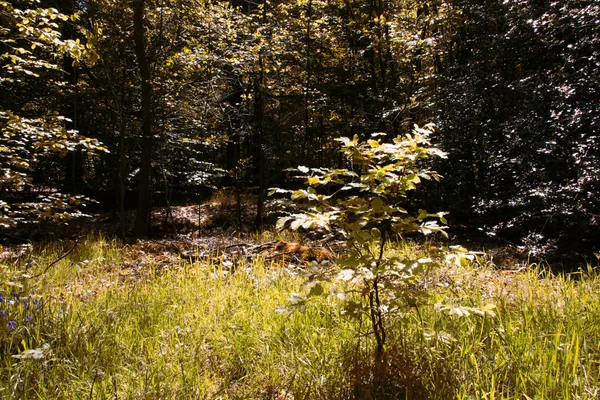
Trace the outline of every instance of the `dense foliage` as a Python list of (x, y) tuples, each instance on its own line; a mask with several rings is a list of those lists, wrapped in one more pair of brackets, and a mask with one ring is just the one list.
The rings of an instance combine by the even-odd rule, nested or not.
[[(77, 149), (105, 149), (95, 140), (79, 135), (69, 118), (61, 114), (69, 105), (60, 103), (63, 89), (67, 84), (60, 71), (60, 63), (64, 57), (72, 66), (85, 60), (92, 63), (95, 56), (92, 48), (85, 48), (79, 40), (63, 39), (59, 29), (59, 23), (66, 24), (77, 23), (77, 16), (64, 14), (53, 8), (19, 8), (10, 2), (1, 1), (0, 27), (0, 88), (2, 92), (2, 100), (0, 104), (0, 161), (2, 168), (0, 179), (0, 189), (3, 194), (0, 204), (0, 227), (12, 227), (18, 222), (25, 222), (46, 217), (69, 216), (77, 212), (76, 208), (81, 202), (81, 196), (69, 196), (60, 193), (56, 186), (57, 182), (53, 176), (51, 157), (55, 155), (63, 156), (68, 152)], [(45, 176), (36, 176), (35, 170), (49, 170)], [(28, 199), (23, 195), (26, 191), (32, 196)]]
[[(391, 138), (409, 133), (415, 123), (436, 122), (432, 143), (448, 154), (448, 158), (431, 162), (445, 178), (440, 185), (413, 199), (425, 208), (451, 211), (452, 223), (484, 228), (489, 234), (526, 245), (532, 250), (598, 250), (596, 238), (600, 227), (598, 135), (599, 73), (598, 3), (593, 1), (552, 2), (546, 1), (396, 0), (200, 1), (2, 0), (0, 15), (0, 160), (3, 172), (0, 182), (1, 226), (73, 211), (80, 199), (68, 195), (87, 195), (122, 216), (126, 208), (137, 203), (136, 236), (148, 234), (150, 206), (197, 200), (211, 187), (230, 187), (256, 195), (256, 227), (264, 221), (265, 193), (268, 187), (289, 185), (284, 170), (291, 167), (341, 167), (335, 137), (357, 135), (362, 141), (379, 131)], [(121, 235), (127, 235), (129, 227), (122, 221)]]

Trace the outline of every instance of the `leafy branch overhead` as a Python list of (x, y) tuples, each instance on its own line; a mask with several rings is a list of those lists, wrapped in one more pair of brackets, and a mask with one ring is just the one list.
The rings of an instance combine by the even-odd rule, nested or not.
[[(0, 106), (0, 161), (3, 171), (0, 177), (0, 190), (15, 198), (33, 187), (33, 176), (36, 168), (51, 155), (62, 156), (77, 149), (89, 151), (109, 152), (98, 140), (81, 135), (74, 129), (70, 129), (72, 121), (54, 109), (44, 108), (33, 101), (20, 105), (18, 89), (35, 86), (45, 87), (50, 91), (64, 92), (66, 84), (61, 78), (61, 66), (67, 58), (74, 65), (85, 63), (91, 66), (98, 58), (94, 46), (94, 34), (80, 27), (81, 33), (87, 37), (87, 45), (78, 40), (62, 39), (61, 24), (78, 21), (78, 14), (66, 15), (53, 8), (17, 8), (12, 3), (0, 0), (0, 26), (0, 46), (4, 51), (0, 56), (0, 87), (7, 100), (12, 95), (15, 104), (5, 101)], [(47, 218), (60, 218), (81, 215), (78, 209), (85, 197), (65, 195), (51, 189), (34, 201), (8, 201), (0, 200), (0, 229), (15, 226), (17, 222)], [(51, 105), (59, 109), (59, 105)]]

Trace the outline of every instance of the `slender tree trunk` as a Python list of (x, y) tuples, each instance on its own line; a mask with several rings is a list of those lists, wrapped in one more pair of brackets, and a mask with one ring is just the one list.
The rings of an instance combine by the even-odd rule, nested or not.
[[(126, 238), (125, 204), (126, 186), (126, 176), (127, 170), (125, 152), (125, 124), (122, 119), (120, 124), (121, 130), (119, 140), (119, 181), (118, 185), (119, 201), (119, 220), (121, 241), (125, 242)], [(120, 117), (123, 118), (122, 114)]]
[(152, 102), (153, 90), (149, 65), (146, 54), (146, 42), (144, 26), (144, 12), (145, 0), (136, 0), (133, 2), (134, 20), (134, 33), (135, 51), (141, 78), (142, 95), (141, 100), (142, 132), (142, 152), (139, 172), (137, 214), (133, 233), (135, 237), (142, 237), (147, 235), (150, 221), (151, 203), (151, 189), (152, 155), (153, 140), (152, 127), (153, 123), (152, 112)]
[(312, 76), (311, 65), (311, 34), (312, 4), (312, 0), (309, 0), (307, 6), (307, 12), (306, 16), (307, 20), (306, 25), (306, 55), (305, 53), (306, 61), (306, 83), (304, 97), (304, 135), (301, 152), (301, 163), (304, 164), (306, 156), (308, 144), (310, 137), (310, 93), (311, 80)]
[[(378, 272), (369, 288), (369, 295), (370, 313), (372, 325), (376, 340), (376, 354), (377, 360), (380, 360), (383, 353), (386, 340), (386, 334), (379, 290), (379, 280), (381, 276)], [(375, 270), (378, 270), (382, 261), (385, 247), (389, 233), (389, 226), (380, 228), (382, 233), (379, 251), (379, 255), (376, 264)]]
[[(126, 146), (127, 130), (130, 129), (126, 115), (125, 108), (126, 97), (125, 92), (126, 73), (126, 68), (122, 68), (121, 74), (119, 93), (115, 92), (115, 87), (111, 85), (114, 98), (118, 111), (116, 115), (119, 127), (118, 168), (117, 196), (120, 234), (121, 240), (125, 243), (127, 236), (127, 228), (125, 210), (125, 202), (127, 187), (127, 180), (128, 168), (126, 152)], [(125, 42), (120, 45), (120, 59), (125, 59)]]
[[(63, 107), (63, 114), (69, 119), (65, 121), (65, 128), (68, 130), (78, 130), (77, 121), (77, 95), (79, 74), (73, 58), (66, 53), (63, 59), (63, 70), (65, 73), (65, 79), (69, 84), (66, 98)], [(63, 183), (64, 191), (70, 194), (81, 193), (84, 186), (84, 172), (83, 155), (80, 149), (76, 149), (67, 153), (64, 162), (65, 174)], [(75, 39), (75, 29), (70, 20), (62, 24), (61, 34), (63, 39)], [(72, 0), (58, 1), (59, 11), (68, 15), (74, 13), (76, 9)]]
[(265, 198), (264, 193), (265, 189), (264, 176), (264, 154), (263, 150), (264, 140), (264, 98), (263, 94), (264, 66), (263, 57), (260, 53), (259, 58), (260, 67), (258, 80), (255, 85), (255, 93), (254, 116), (256, 125), (255, 140), (255, 149), (254, 153), (256, 177), (258, 182), (258, 188), (257, 209), (255, 223), (255, 227), (257, 230), (261, 228), (263, 217), (263, 211)]
[[(264, 210), (265, 196), (265, 156), (264, 152), (265, 134), (265, 97), (263, 91), (265, 76), (265, 72), (263, 51), (262, 48), (259, 57), (259, 75), (255, 87), (254, 117), (256, 126), (256, 131), (254, 155), (256, 176), (258, 185), (257, 208), (255, 222), (255, 229), (259, 230), (262, 226)], [(267, 20), (267, 4), (266, 0), (263, 4), (262, 17), (262, 24), (266, 26)]]

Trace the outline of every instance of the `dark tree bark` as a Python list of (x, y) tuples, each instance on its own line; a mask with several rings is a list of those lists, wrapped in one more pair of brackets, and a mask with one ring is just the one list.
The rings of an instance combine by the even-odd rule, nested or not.
[(150, 221), (151, 203), (151, 189), (152, 155), (153, 140), (152, 127), (153, 123), (152, 110), (152, 101), (153, 91), (151, 79), (151, 75), (146, 53), (146, 42), (144, 24), (144, 10), (145, 0), (135, 0), (133, 3), (134, 19), (134, 33), (135, 51), (141, 78), (142, 95), (141, 100), (142, 132), (142, 151), (141, 160), (138, 178), (138, 198), (136, 219), (133, 232), (135, 237), (142, 237), (147, 235)]
[(306, 74), (306, 86), (304, 90), (304, 135), (301, 152), (300, 160), (301, 164), (304, 164), (307, 156), (308, 146), (311, 139), (310, 130), (310, 94), (312, 73), (311, 66), (311, 32), (312, 4), (312, 0), (309, 0), (307, 5), (306, 20), (306, 62), (305, 66)]
[(125, 130), (126, 128), (121, 116), (120, 126), (121, 128), (119, 139), (119, 158), (118, 195), (119, 219), (120, 236), (122, 241), (125, 242), (127, 233), (125, 215), (125, 206), (126, 184), (127, 165), (125, 151)]
[(261, 227), (264, 213), (265, 191), (265, 160), (263, 147), (264, 143), (264, 98), (263, 91), (264, 69), (263, 57), (261, 53), (259, 60), (260, 67), (258, 80), (255, 84), (255, 92), (254, 117), (256, 126), (255, 137), (254, 159), (256, 179), (258, 184), (257, 210), (255, 222), (255, 227), (258, 231)]

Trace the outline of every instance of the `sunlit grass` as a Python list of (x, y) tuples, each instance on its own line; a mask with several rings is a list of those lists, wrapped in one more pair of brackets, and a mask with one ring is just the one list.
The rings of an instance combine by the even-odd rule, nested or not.
[[(422, 274), (410, 289), (428, 294), (387, 317), (389, 336), (385, 360), (374, 361), (367, 319), (357, 320), (341, 314), (342, 301), (333, 297), (311, 298), (304, 310), (286, 315), (275, 311), (287, 302), (291, 292), (301, 291), (302, 280), (282, 265), (257, 258), (251, 262), (237, 261), (233, 268), (223, 269), (218, 260), (193, 263), (182, 259), (169, 266), (134, 263), (127, 249), (110, 240), (92, 236), (82, 241), (68, 257), (52, 266), (45, 274), (32, 279), (69, 248), (69, 244), (52, 244), (34, 248), (32, 256), (4, 260), (0, 273), (3, 315), (0, 319), (0, 398), (171, 399), (451, 398), (468, 399), (594, 399), (600, 394), (600, 277), (592, 267), (576, 275), (554, 275), (537, 265), (521, 271), (498, 271), (491, 262), (440, 265)], [(398, 243), (389, 252), (416, 258), (433, 251), (433, 247)], [(495, 307), (482, 315), (451, 310), (476, 310), (492, 303)], [(272, 234), (262, 240), (276, 240)]]

